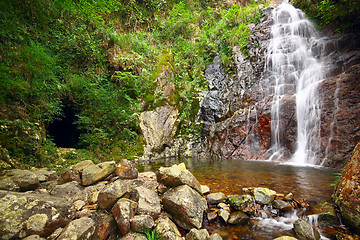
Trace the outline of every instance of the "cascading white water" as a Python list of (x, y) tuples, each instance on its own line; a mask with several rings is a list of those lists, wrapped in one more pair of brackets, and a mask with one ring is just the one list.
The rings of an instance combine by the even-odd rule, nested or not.
[(317, 89), (320, 82), (325, 77), (323, 65), (321, 61), (314, 57), (311, 50), (314, 43), (320, 41), (312, 23), (306, 19), (305, 14), (300, 10), (295, 8), (286, 1), (285, 1), (272, 11), (273, 23), (271, 31), (271, 39), (268, 48), (266, 59), (263, 82), (270, 87), (269, 94), (273, 94), (273, 99), (271, 111), (272, 150), (272, 155), (269, 159), (279, 159), (283, 157), (285, 147), (281, 138), (282, 133), (281, 122), (283, 108), (282, 103), (286, 100), (296, 99), (296, 113), (297, 129), (296, 150), (290, 161), (297, 165), (310, 164), (318, 164), (317, 155), (320, 148), (320, 108), (318, 97)]

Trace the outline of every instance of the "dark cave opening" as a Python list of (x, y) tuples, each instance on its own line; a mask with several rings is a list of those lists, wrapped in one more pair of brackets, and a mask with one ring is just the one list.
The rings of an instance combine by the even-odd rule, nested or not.
[(50, 136), (57, 147), (70, 148), (75, 148), (79, 142), (80, 132), (77, 128), (75, 124), (77, 111), (76, 111), (75, 107), (70, 104), (65, 103), (62, 109), (63, 113), (60, 119), (54, 121), (48, 126), (47, 131)]

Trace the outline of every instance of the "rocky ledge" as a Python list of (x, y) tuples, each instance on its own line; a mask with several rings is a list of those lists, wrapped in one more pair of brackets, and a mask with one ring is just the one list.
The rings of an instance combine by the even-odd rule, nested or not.
[[(16, 239), (20, 238), (35, 239), (147, 239), (146, 234), (155, 231), (163, 240), (172, 239), (202, 240), (213, 239), (223, 239), (219, 234), (210, 234), (206, 225), (216, 220), (230, 225), (247, 224), (251, 218), (259, 216), (266, 217), (275, 217), (280, 216), (295, 209), (304, 209), (308, 206), (305, 200), (295, 200), (291, 193), (284, 195), (267, 188), (245, 188), (241, 195), (226, 195), (222, 193), (209, 193), (209, 188), (200, 184), (196, 178), (188, 171), (183, 163), (169, 167), (162, 167), (156, 172), (147, 172), (139, 173), (137, 165), (130, 161), (123, 159), (120, 163), (110, 162), (104, 162), (96, 165), (91, 161), (87, 160), (76, 164), (66, 169), (58, 176), (55, 171), (39, 170), (33, 171), (17, 169), (5, 172), (0, 178), (0, 233), (1, 239)], [(304, 219), (300, 219), (294, 223), (294, 230), (299, 238), (316, 239), (320, 236), (316, 229)]]

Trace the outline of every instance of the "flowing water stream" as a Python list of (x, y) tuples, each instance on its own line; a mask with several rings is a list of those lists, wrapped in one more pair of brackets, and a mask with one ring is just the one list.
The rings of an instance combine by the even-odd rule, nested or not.
[(315, 49), (314, 46), (321, 40), (313, 25), (305, 16), (304, 12), (295, 8), (286, 1), (285, 1), (272, 10), (273, 24), (271, 30), (271, 39), (268, 47), (262, 85), (268, 89), (266, 95), (273, 94), (273, 100), (271, 109), (272, 153), (270, 160), (277, 160), (285, 157), (285, 145), (281, 131), (285, 129), (282, 126), (283, 111), (288, 111), (283, 106), (285, 102), (294, 101), (295, 107), (297, 127), (296, 146), (296, 151), (292, 156), (290, 161), (297, 165), (303, 165), (307, 164), (316, 165), (321, 163), (317, 156), (320, 149), (320, 141), (318, 141), (320, 134), (320, 105), (317, 90), (319, 83), (324, 79), (325, 75), (324, 64), (318, 56), (314, 56)]

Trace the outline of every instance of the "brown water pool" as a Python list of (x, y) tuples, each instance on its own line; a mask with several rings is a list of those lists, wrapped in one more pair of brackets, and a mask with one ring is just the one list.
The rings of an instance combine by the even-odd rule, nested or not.
[[(317, 167), (302, 167), (283, 164), (267, 161), (247, 161), (235, 159), (231, 160), (196, 160), (188, 158), (182, 158), (178, 159), (167, 159), (140, 166), (140, 170), (144, 171), (155, 170), (162, 166), (171, 166), (183, 162), (199, 181), (200, 183), (209, 187), (211, 192), (222, 192), (225, 194), (241, 194), (244, 187), (266, 187), (274, 190), (279, 193), (287, 194), (292, 192), (296, 198), (303, 198), (311, 205), (305, 214), (320, 213), (324, 207), (331, 206), (331, 196), (333, 189), (332, 185), (335, 181), (335, 174), (339, 170)], [(209, 223), (208, 230), (211, 232), (217, 232), (225, 239), (272, 239), (279, 236), (285, 235), (294, 236), (292, 229), (292, 223), (296, 217), (296, 216), (286, 216), (286, 218), (273, 220), (273, 219), (252, 218), (250, 224), (243, 226), (232, 226), (226, 225), (221, 222)]]

